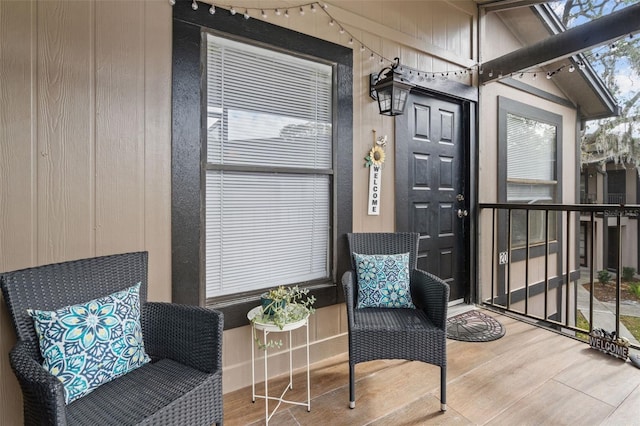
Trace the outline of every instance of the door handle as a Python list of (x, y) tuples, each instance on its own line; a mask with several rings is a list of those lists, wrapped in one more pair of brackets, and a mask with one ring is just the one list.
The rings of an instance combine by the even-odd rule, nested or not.
[(459, 218), (462, 218), (468, 216), (468, 212), (465, 208), (465, 210), (461, 209), (458, 209), (457, 214)]

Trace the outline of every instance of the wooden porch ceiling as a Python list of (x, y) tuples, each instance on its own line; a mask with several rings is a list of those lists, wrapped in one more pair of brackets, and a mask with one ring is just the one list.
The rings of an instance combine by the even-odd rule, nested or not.
[(610, 42), (640, 30), (640, 2), (626, 8), (579, 26), (549, 37), (537, 43), (509, 53), (481, 64), (481, 68), (486, 71), (480, 75), (480, 83), (485, 84), (496, 80), (501, 76), (505, 76), (535, 67), (543, 66)]

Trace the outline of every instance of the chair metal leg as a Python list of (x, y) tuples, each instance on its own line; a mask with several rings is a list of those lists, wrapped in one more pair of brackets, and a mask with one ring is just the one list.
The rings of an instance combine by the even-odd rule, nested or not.
[(441, 367), (441, 411), (444, 411), (443, 412), (447, 410), (446, 399), (446, 367)]
[(355, 408), (355, 370), (354, 372), (355, 367), (354, 364), (349, 363), (349, 383), (350, 401), (349, 406), (351, 409)]

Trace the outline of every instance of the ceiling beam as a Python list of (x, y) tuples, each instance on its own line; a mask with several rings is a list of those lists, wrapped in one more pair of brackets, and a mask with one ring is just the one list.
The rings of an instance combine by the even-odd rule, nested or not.
[(525, 7), (547, 2), (549, 0), (498, 0), (494, 1), (490, 1), (485, 3), (479, 4), (479, 8), (487, 13), (492, 12), (497, 12), (503, 10), (512, 9), (521, 7)]
[(485, 84), (505, 76), (534, 67), (548, 64), (613, 41), (640, 30), (640, 2), (626, 8), (579, 26), (570, 29), (541, 41), (533, 45), (522, 48), (481, 64), (479, 68), (483, 71), (480, 77), (480, 83)]

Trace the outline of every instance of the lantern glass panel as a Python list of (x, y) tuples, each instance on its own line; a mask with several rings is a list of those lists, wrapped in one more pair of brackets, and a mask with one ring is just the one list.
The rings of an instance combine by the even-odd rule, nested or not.
[(388, 113), (391, 111), (392, 105), (392, 88), (389, 86), (377, 92), (378, 98), (379, 109), (381, 114)]
[(394, 91), (394, 114), (402, 114), (404, 110), (408, 95), (408, 90), (400, 88), (396, 88)]

